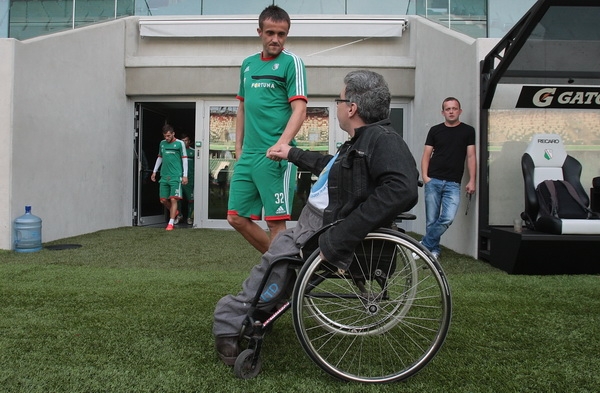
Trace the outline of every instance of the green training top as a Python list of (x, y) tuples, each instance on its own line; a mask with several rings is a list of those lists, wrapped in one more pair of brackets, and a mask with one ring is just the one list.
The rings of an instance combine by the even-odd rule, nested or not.
[[(246, 58), (243, 62), (240, 71), (240, 84), (237, 98), (244, 102), (244, 113), (245, 119), (244, 130), (243, 151), (253, 153), (265, 153), (267, 149), (276, 143), (283, 132), (292, 113), (291, 102), (297, 99), (307, 100), (306, 85), (306, 72), (305, 67), (301, 59), (287, 50), (283, 50), (276, 58), (262, 58), (260, 52)], [(296, 145), (294, 140), (291, 145)]]
[(160, 170), (161, 178), (172, 178), (170, 179), (181, 178), (183, 175), (183, 168), (182, 159), (187, 157), (185, 145), (183, 141), (177, 139), (170, 143), (165, 140), (161, 140), (159, 147), (159, 155), (162, 159), (161, 169)]
[(186, 149), (188, 164), (188, 176), (189, 181), (193, 181), (194, 177), (194, 167), (195, 161), (194, 163), (195, 155), (195, 150), (191, 147)]

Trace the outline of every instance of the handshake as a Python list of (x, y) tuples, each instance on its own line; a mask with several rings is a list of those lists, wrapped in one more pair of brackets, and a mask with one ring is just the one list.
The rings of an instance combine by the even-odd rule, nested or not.
[(275, 161), (280, 161), (288, 158), (288, 155), (291, 148), (292, 147), (287, 144), (278, 144), (280, 145), (275, 145), (268, 149), (266, 153), (267, 158), (271, 159)]

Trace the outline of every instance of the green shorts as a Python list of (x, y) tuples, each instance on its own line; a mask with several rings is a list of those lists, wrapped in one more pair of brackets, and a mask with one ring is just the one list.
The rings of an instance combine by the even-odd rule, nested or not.
[(233, 169), (233, 173), (230, 184), (228, 207), (228, 215), (236, 215), (256, 220), (261, 218), (264, 206), (264, 220), (290, 220), (296, 179), (296, 166), (286, 161), (274, 161), (266, 157), (264, 153), (244, 153)]
[(182, 199), (182, 192), (181, 177), (173, 178), (168, 177), (168, 178), (161, 177), (159, 181), (159, 194), (160, 200), (171, 199)]

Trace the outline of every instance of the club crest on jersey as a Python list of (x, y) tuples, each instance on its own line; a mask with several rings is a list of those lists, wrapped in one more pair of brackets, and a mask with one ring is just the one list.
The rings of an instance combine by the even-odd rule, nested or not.
[(278, 69), (280, 65), (279, 63), (275, 63), (272, 67), (273, 70), (277, 70)]

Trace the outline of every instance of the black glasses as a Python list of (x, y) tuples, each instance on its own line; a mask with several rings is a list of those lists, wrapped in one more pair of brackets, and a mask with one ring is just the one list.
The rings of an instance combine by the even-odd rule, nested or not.
[(349, 101), (351, 100), (338, 98), (334, 100), (336, 104), (339, 104), (343, 102), (348, 103), (352, 101)]

